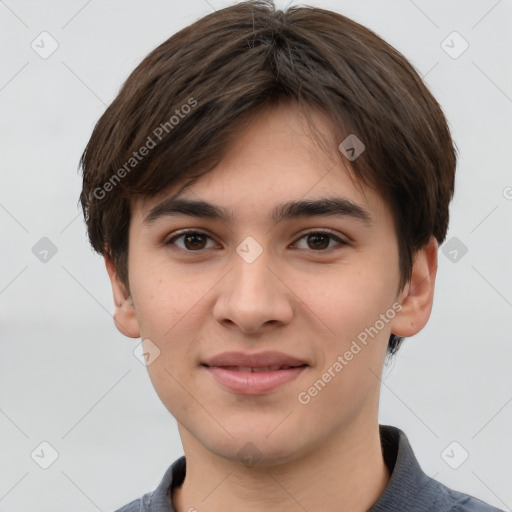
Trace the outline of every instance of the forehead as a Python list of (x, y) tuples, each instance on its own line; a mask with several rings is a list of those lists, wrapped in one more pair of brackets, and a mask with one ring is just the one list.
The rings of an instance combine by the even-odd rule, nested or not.
[(292, 104), (278, 104), (263, 111), (247, 120), (232, 139), (219, 163), (191, 185), (183, 189), (183, 185), (187, 178), (173, 185), (155, 196), (136, 199), (131, 212), (142, 221), (157, 205), (181, 191), (181, 197), (190, 200), (208, 200), (222, 206), (225, 216), (231, 216), (236, 212), (252, 212), (252, 217), (265, 213), (269, 220), (275, 221), (280, 214), (279, 207), (291, 201), (325, 198), (341, 198), (376, 215), (385, 206), (377, 193), (358, 182), (347, 160), (341, 158), (327, 119), (320, 114), (314, 114), (314, 126), (330, 145), (331, 151), (318, 147), (318, 140), (312, 134), (304, 116), (297, 106)]

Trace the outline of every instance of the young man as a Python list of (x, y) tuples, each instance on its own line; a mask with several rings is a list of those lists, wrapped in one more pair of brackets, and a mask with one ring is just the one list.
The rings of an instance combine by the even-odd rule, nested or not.
[(162, 402), (177, 421), (185, 455), (170, 466), (157, 489), (119, 511), (370, 511), (491, 511), (496, 509), (467, 495), (449, 489), (423, 473), (402, 430), (378, 424), (380, 380), (386, 355), (395, 353), (404, 337), (413, 336), (426, 325), (432, 306), (438, 247), (447, 232), (449, 203), (453, 193), (456, 154), (442, 110), (405, 58), (371, 31), (338, 14), (320, 9), (293, 7), (282, 13), (267, 2), (247, 2), (214, 12), (174, 35), (151, 53), (133, 72), (96, 126), (82, 158), (83, 180), (82, 203), (92, 246), (104, 256), (114, 295), (116, 327), (128, 337), (142, 338), (151, 380)]

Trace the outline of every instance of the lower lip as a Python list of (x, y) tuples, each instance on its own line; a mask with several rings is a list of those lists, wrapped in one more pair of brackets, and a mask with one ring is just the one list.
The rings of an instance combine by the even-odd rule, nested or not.
[(220, 367), (205, 367), (206, 370), (213, 375), (216, 380), (222, 385), (231, 391), (242, 394), (253, 395), (261, 394), (273, 390), (298, 377), (307, 366), (304, 366), (274, 371), (256, 372), (246, 372), (230, 370)]

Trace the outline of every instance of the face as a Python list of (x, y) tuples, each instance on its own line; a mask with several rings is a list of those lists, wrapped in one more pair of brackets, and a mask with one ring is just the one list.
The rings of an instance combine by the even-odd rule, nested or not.
[[(405, 297), (398, 294), (399, 273), (397, 241), (390, 209), (374, 189), (357, 187), (340, 161), (326, 156), (313, 142), (296, 107), (283, 105), (261, 113), (230, 148), (221, 164), (180, 194), (180, 200), (210, 203), (214, 207), (176, 206), (175, 188), (133, 204), (129, 236), (128, 269), (131, 299), (125, 309), (118, 310), (118, 323), (123, 333), (150, 341), (149, 348), (160, 353), (147, 367), (158, 397), (177, 420), (186, 453), (188, 443), (226, 459), (239, 460), (248, 449), (265, 464), (284, 463), (335, 442), (336, 438), (356, 428), (363, 432), (377, 422), (380, 376), (390, 333), (412, 322), (397, 302)], [(294, 208), (286, 208), (287, 203), (308, 201)], [(322, 200), (326, 201), (312, 210), (311, 203)]]

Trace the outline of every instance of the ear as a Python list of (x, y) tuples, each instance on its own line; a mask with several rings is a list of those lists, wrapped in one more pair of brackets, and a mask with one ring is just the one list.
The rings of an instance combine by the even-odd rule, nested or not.
[(104, 255), (105, 264), (111, 283), (113, 294), (115, 312), (114, 313), (114, 322), (118, 330), (127, 337), (136, 338), (140, 338), (140, 329), (133, 302), (130, 295), (121, 281), (116, 270), (114, 263), (110, 257)]
[(410, 337), (419, 332), (426, 324), (430, 316), (432, 307), (435, 281), (437, 270), (438, 242), (432, 236), (428, 243), (415, 254), (411, 278), (399, 295), (398, 302), (402, 305), (402, 309), (395, 316), (391, 324), (391, 333), (403, 337)]

